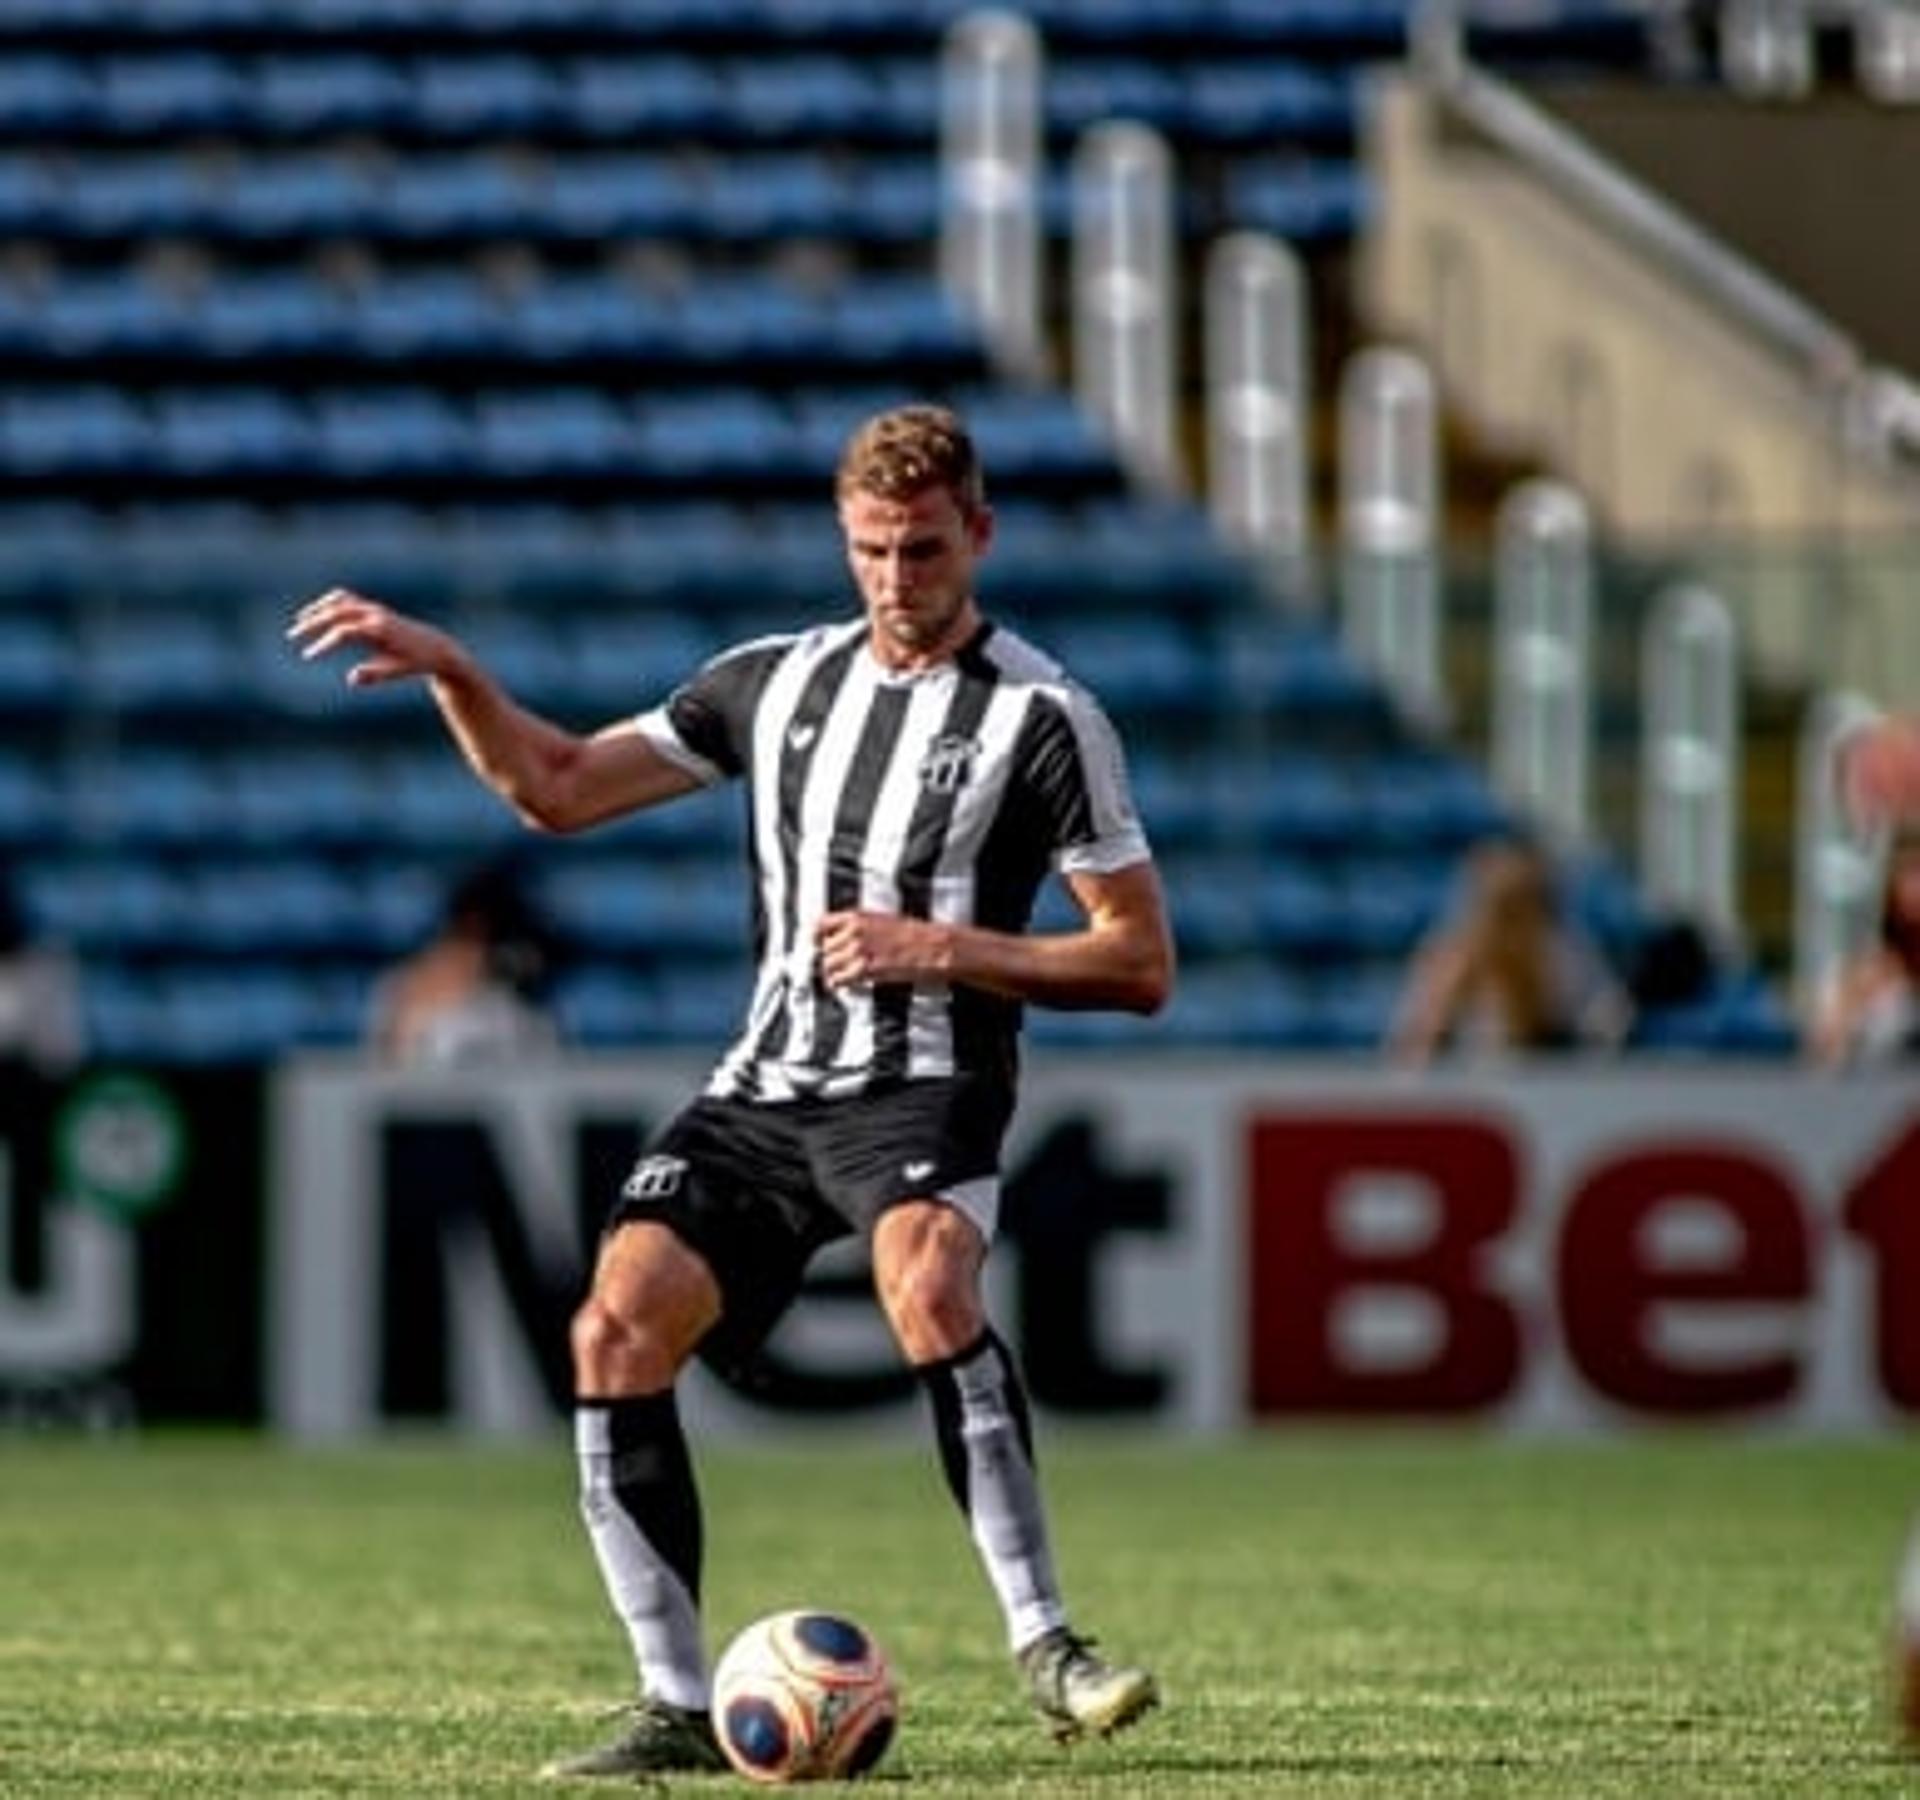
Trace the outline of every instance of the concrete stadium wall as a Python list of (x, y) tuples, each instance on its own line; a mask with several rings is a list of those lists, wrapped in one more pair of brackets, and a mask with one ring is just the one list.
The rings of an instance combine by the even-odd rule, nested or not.
[(1361, 306), (1378, 334), (1422, 348), (1433, 360), (1448, 402), (1497, 450), (1545, 464), (1582, 489), (1616, 538), (1653, 547), (1722, 543), (1720, 571), (1757, 664), (1791, 677), (1845, 683), (1885, 696), (1920, 693), (1920, 623), (1911, 599), (1920, 562), (1920, 485), (1842, 447), (1834, 399), (1724, 309), (1527, 168), (1448, 117), (1444, 104), (1409, 75), (1381, 74), (1371, 96), (1366, 153), (1379, 202), (1361, 256)]

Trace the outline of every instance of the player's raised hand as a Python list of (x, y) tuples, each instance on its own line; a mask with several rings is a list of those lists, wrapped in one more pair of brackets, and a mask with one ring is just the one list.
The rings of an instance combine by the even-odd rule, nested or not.
[(1879, 720), (1852, 735), (1841, 754), (1838, 773), (1843, 802), (1854, 821), (1863, 827), (1899, 824), (1920, 819), (1920, 718), (1898, 717)]
[(439, 629), (348, 589), (334, 588), (301, 607), (285, 635), (300, 647), (302, 658), (309, 661), (344, 648), (369, 652), (364, 658), (349, 667), (345, 680), (350, 687), (361, 687), (412, 677), (431, 677), (456, 673), (464, 658), (457, 641)]

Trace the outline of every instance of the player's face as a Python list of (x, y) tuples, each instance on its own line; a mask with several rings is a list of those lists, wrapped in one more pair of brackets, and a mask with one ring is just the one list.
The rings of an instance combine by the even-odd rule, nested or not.
[(871, 640), (876, 656), (891, 669), (922, 667), (944, 657), (969, 637), (979, 621), (972, 593), (976, 562), (990, 541), (990, 518), (985, 507), (969, 512), (942, 486), (900, 501), (857, 490), (841, 497), (840, 518), (851, 568), (871, 625)]

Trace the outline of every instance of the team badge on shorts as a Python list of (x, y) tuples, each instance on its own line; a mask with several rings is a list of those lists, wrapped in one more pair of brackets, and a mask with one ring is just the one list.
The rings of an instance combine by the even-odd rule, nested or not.
[(635, 1167), (621, 1189), (622, 1198), (632, 1201), (657, 1201), (669, 1199), (679, 1192), (689, 1167), (686, 1158), (664, 1154), (654, 1154), (643, 1158)]

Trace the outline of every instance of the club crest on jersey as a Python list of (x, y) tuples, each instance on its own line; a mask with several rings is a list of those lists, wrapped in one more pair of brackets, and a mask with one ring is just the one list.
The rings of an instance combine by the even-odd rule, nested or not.
[(634, 1168), (621, 1189), (623, 1199), (639, 1201), (657, 1201), (670, 1198), (679, 1191), (689, 1166), (685, 1158), (664, 1154), (654, 1154), (643, 1158)]
[(978, 746), (974, 740), (957, 734), (945, 734), (930, 743), (919, 764), (918, 773), (922, 785), (933, 792), (947, 794), (957, 792), (969, 778)]

